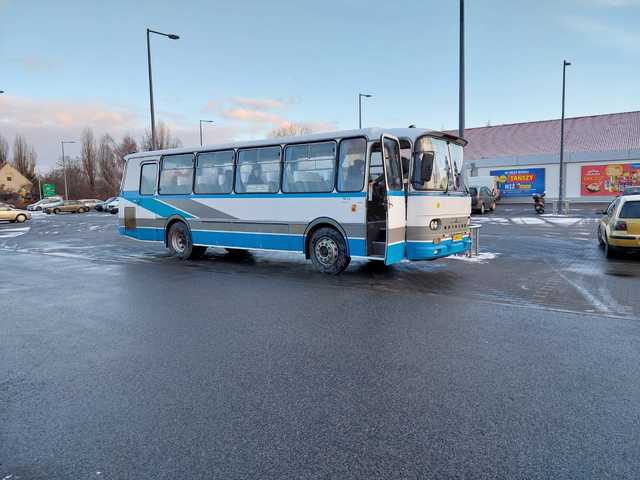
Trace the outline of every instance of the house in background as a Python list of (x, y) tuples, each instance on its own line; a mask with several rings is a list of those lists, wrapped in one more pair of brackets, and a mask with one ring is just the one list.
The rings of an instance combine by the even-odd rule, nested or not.
[(12, 194), (21, 196), (23, 198), (28, 195), (32, 188), (32, 183), (14, 167), (8, 163), (0, 168), (0, 193), (5, 194)]

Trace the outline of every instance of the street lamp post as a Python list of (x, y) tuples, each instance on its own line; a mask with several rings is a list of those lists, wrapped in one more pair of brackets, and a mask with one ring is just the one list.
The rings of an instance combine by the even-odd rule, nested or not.
[(460, 138), (464, 138), (465, 123), (465, 60), (464, 37), (464, 0), (460, 0), (460, 8), (459, 47), (459, 124), (458, 135)]
[(199, 120), (200, 136), (200, 146), (203, 146), (203, 133), (202, 124), (205, 123), (209, 123), (213, 124), (214, 122), (210, 120)]
[(564, 59), (563, 64), (562, 95), (562, 108), (561, 123), (560, 142), (559, 183), (559, 206), (558, 211), (561, 215), (563, 213), (564, 187), (564, 131), (565, 109), (565, 97), (566, 75), (566, 67), (572, 64)]
[(373, 96), (370, 94), (366, 94), (360, 93), (358, 94), (359, 106), (359, 127), (361, 130), (362, 126), (362, 98), (370, 98)]
[(153, 33), (158, 35), (165, 36), (173, 40), (176, 40), (180, 38), (178, 35), (172, 34), (168, 34), (157, 31), (151, 30), (147, 28), (146, 32), (147, 36), (148, 64), (149, 89), (150, 101), (151, 125), (152, 149), (156, 148), (155, 116), (154, 109), (152, 78), (151, 56), (150, 43), (150, 34)]
[(67, 181), (66, 166), (64, 149), (64, 145), (65, 143), (70, 144), (77, 143), (74, 141), (61, 141), (62, 154), (63, 174), (64, 180), (65, 196), (65, 200), (68, 200), (68, 192)]

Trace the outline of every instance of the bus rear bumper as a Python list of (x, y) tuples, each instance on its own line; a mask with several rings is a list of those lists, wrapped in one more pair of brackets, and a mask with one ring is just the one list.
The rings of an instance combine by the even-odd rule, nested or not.
[(455, 241), (451, 239), (444, 240), (439, 243), (427, 242), (407, 242), (407, 258), (410, 260), (431, 260), (457, 254), (462, 254), (468, 251), (471, 247), (471, 241), (470, 237), (465, 237), (461, 240)]

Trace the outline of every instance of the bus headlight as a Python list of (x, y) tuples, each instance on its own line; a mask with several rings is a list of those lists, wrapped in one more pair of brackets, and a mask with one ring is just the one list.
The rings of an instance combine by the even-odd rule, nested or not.
[(432, 219), (429, 224), (429, 228), (432, 230), (437, 230), (440, 228), (441, 222), (439, 219)]

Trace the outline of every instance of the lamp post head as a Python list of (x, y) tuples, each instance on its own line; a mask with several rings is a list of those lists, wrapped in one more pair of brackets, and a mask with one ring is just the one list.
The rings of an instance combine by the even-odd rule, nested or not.
[(180, 37), (178, 35), (174, 34), (169, 34), (167, 35), (170, 39), (174, 40), (178, 40)]
[(359, 94), (361, 97), (370, 98), (374, 95), (369, 94), (365, 94), (361, 93)]
[(564, 61), (564, 66), (570, 66), (571, 64), (572, 63), (565, 60)]
[(214, 123), (214, 121), (210, 120), (200, 120), (201, 123)]

